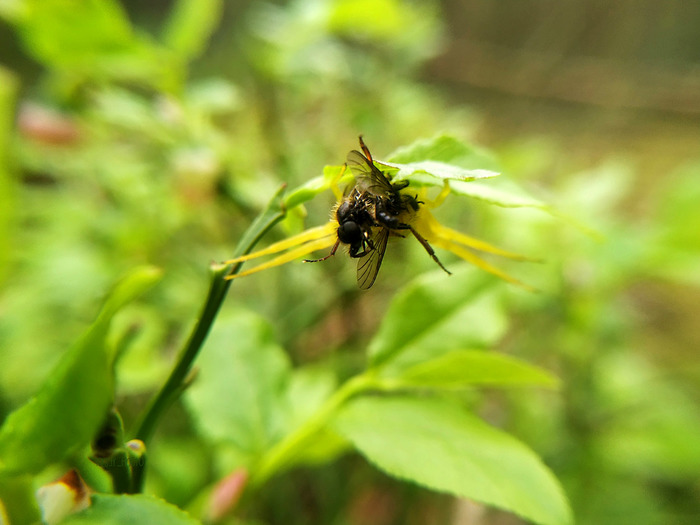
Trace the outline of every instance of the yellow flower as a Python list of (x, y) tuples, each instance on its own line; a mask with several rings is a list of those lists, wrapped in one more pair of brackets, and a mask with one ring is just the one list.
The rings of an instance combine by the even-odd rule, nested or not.
[[(336, 175), (328, 182), (338, 201), (333, 210), (332, 217), (325, 225), (314, 227), (255, 252), (224, 262), (228, 264), (240, 263), (270, 255), (277, 255), (270, 260), (253, 268), (225, 277), (231, 279), (243, 277), (296, 260), (317, 251), (331, 248), (332, 255), (340, 244), (350, 244), (352, 256), (359, 258), (358, 267), (358, 283), (361, 288), (369, 288), (373, 283), (381, 262), (387, 237), (391, 235), (401, 237), (410, 230), (438, 264), (443, 266), (433, 253), (432, 246), (448, 250), (466, 261), (504, 280), (528, 289), (533, 289), (481, 258), (474, 251), (484, 252), (516, 260), (528, 260), (528, 258), (496, 247), (486, 242), (464, 234), (441, 224), (429, 210), (443, 204), (450, 191), (449, 179), (443, 179), (443, 188), (435, 200), (428, 200), (426, 188), (415, 189), (406, 182), (394, 182), (374, 166), (371, 155), (360, 138), (360, 143), (365, 154), (354, 151), (347, 158), (356, 177), (356, 190), (343, 197), (337, 184), (345, 172), (345, 167), (335, 171)], [(337, 210), (345, 202), (345, 208), (351, 208), (351, 216), (347, 221), (354, 227), (361, 226), (353, 245), (349, 241), (341, 242), (343, 236), (341, 230), (346, 221)], [(366, 185), (383, 182), (386, 195), (382, 195)], [(370, 277), (362, 273), (363, 266), (373, 265)], [(397, 165), (380, 164), (391, 169)], [(366, 165), (361, 165), (366, 158)]]

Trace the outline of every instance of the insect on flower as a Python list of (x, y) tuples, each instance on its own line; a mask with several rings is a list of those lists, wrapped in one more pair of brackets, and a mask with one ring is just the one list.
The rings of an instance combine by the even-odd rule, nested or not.
[[(339, 201), (334, 208), (331, 219), (324, 225), (311, 228), (253, 253), (229, 260), (224, 264), (236, 264), (269, 255), (277, 255), (270, 260), (251, 269), (228, 275), (226, 279), (239, 278), (287, 263), (316, 251), (330, 248), (330, 253), (319, 259), (305, 259), (305, 262), (321, 262), (333, 256), (341, 245), (348, 246), (349, 257), (358, 259), (357, 270), (357, 282), (361, 289), (368, 289), (375, 283), (390, 237), (404, 237), (410, 232), (420, 243), (432, 258), (445, 272), (450, 273), (440, 261), (431, 245), (446, 249), (468, 262), (504, 280), (531, 290), (533, 289), (478, 256), (473, 251), (485, 252), (517, 260), (529, 259), (441, 225), (429, 210), (440, 205), (451, 191), (450, 178), (465, 182), (471, 180), (496, 176), (494, 172), (476, 173), (467, 170), (453, 177), (452, 173), (460, 168), (437, 161), (429, 161), (430, 168), (448, 169), (450, 176), (441, 178), (442, 190), (435, 200), (428, 200), (425, 188), (419, 188), (415, 193), (407, 191), (409, 180), (395, 181), (378, 167), (360, 136), (361, 151), (354, 150), (349, 153), (345, 165), (331, 178), (321, 184), (322, 188), (332, 188)], [(349, 167), (354, 180), (341, 195), (337, 185)], [(391, 168), (410, 167), (410, 164), (393, 164), (378, 162)], [(318, 179), (312, 179), (311, 187), (317, 187)]]
[(360, 136), (359, 141), (363, 153), (353, 149), (348, 155), (346, 164), (355, 175), (355, 183), (346, 189), (346, 196), (337, 208), (335, 213), (338, 224), (336, 241), (328, 255), (320, 259), (308, 260), (304, 262), (318, 262), (323, 261), (334, 255), (341, 243), (349, 245), (349, 254), (351, 258), (359, 258), (357, 269), (357, 282), (360, 289), (369, 289), (375, 281), (385, 253), (388, 240), (391, 235), (403, 237), (402, 231), (410, 231), (433, 259), (445, 272), (450, 273), (439, 260), (429, 243), (410, 224), (422, 203), (414, 196), (400, 192), (409, 185), (408, 181), (392, 183), (388, 177), (374, 165), (371, 153)]

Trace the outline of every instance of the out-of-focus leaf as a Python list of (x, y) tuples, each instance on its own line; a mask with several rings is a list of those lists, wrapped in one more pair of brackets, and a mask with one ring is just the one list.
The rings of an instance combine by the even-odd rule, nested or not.
[[(20, 523), (38, 523), (41, 519), (41, 514), (35, 496), (35, 488), (32, 477), (27, 475), (17, 476), (18, 477), (0, 478), (0, 522), (9, 524)], [(7, 522), (2, 521), (3, 515), (9, 518)]]
[(107, 299), (95, 323), (61, 360), (34, 398), (8, 416), (0, 430), (0, 475), (10, 475), (20, 473), (36, 473), (51, 463), (60, 460), (73, 450), (85, 445), (102, 423), (113, 397), (113, 377), (110, 356), (105, 344), (105, 338), (112, 318), (120, 308), (150, 287), (160, 277), (160, 271), (151, 267), (144, 267), (134, 271), (116, 285)]
[(0, 17), (5, 18), (8, 22), (12, 22), (23, 16), (27, 8), (27, 0), (0, 0)]
[(535, 198), (528, 194), (521, 188), (511, 181), (507, 180), (500, 180), (487, 183), (478, 183), (455, 181), (450, 184), (453, 193), (482, 200), (492, 204), (504, 207), (529, 207), (551, 212), (552, 208), (547, 204)]
[[(330, 19), (331, 28), (338, 30), (346, 29), (355, 35), (370, 36), (377, 38), (387, 38), (403, 29), (407, 21), (405, 16), (410, 12), (394, 0), (379, 0), (375, 1), (369, 0), (341, 0), (333, 3), (333, 8)], [(362, 25), (356, 22), (361, 19)]]
[(178, 65), (165, 50), (160, 48), (145, 35), (133, 31), (127, 16), (120, 4), (112, 0), (24, 0), (21, 9), (15, 10), (13, 21), (21, 36), (27, 51), (46, 66), (84, 76), (137, 80), (150, 84), (170, 86), (179, 73)]
[(222, 0), (178, 0), (172, 10), (165, 26), (163, 38), (165, 44), (179, 54), (182, 58), (191, 59), (200, 54), (219, 21), (223, 5)]
[(105, 317), (107, 322), (122, 308), (127, 304), (143, 293), (158, 282), (162, 276), (162, 271), (158, 268), (151, 266), (143, 266), (133, 270), (114, 287), (107, 299), (100, 314), (98, 321)]
[[(305, 367), (294, 371), (289, 382), (286, 394), (287, 433), (292, 432), (309, 420), (320, 409), (323, 404), (333, 393), (337, 386), (337, 379), (335, 375), (330, 369), (318, 367)], [(348, 444), (346, 440), (328, 429), (324, 429), (316, 433), (310, 445), (296, 455), (295, 462), (301, 464), (318, 464), (327, 462), (348, 448)]]
[(7, 263), (10, 256), (13, 236), (12, 232), (13, 217), (14, 185), (10, 173), (8, 149), (10, 145), (10, 138), (14, 117), (14, 107), (17, 84), (15, 77), (7, 70), (0, 66), (0, 284), (4, 279), (7, 268)]
[(214, 77), (191, 83), (188, 87), (186, 94), (186, 100), (187, 106), (205, 114), (212, 114), (225, 113), (239, 108), (242, 103), (241, 95), (236, 86), (230, 82), (222, 78)]
[(437, 356), (448, 351), (468, 347), (480, 347), (495, 342), (503, 333), (506, 323), (499, 301), (490, 291), (495, 281), (492, 277), (472, 270), (458, 269), (450, 277), (441, 272), (435, 272), (421, 277), (408, 285), (394, 298), (377, 333), (369, 345), (368, 354), (371, 367), (402, 368)]
[(201, 523), (188, 514), (163, 500), (150, 496), (140, 494), (134, 495), (104, 495), (98, 494), (93, 496), (91, 506), (83, 511), (68, 517), (60, 523), (67, 525), (119, 525), (127, 523), (137, 525), (141, 524), (146, 525), (158, 524), (179, 525), (195, 525)]
[(429, 361), (423, 362), (403, 370), (397, 378), (399, 385), (404, 386), (427, 388), (462, 388), (479, 385), (498, 386), (520, 386), (527, 385), (553, 387), (557, 385), (557, 379), (544, 370), (509, 356), (481, 351), (458, 350), (447, 353)]
[(313, 415), (320, 406), (330, 397), (337, 387), (337, 379), (335, 375), (329, 368), (321, 367), (304, 367), (295, 370), (292, 374), (286, 390), (286, 402), (288, 406), (288, 414), (289, 420), (287, 425), (291, 429), (300, 424)]
[[(401, 57), (405, 60), (408, 56), (415, 58), (429, 56), (435, 51), (440, 27), (436, 11), (427, 3), (407, 3), (394, 0), (340, 0), (331, 3), (327, 22), (330, 30), (343, 35), (347, 38), (372, 40), (400, 48), (403, 52)], [(409, 32), (404, 30), (411, 27)]]
[(536, 523), (558, 525), (572, 523), (571, 513), (562, 490), (552, 473), (531, 450), (511, 436), (490, 426), (453, 403), (438, 399), (409, 397), (376, 398), (362, 397), (351, 401), (342, 409), (334, 423), (334, 427), (352, 442), (371, 463), (395, 477), (410, 480), (435, 490), (446, 492), (508, 510)]
[(655, 219), (650, 222), (653, 226), (650, 238), (645, 243), (648, 253), (646, 267), (648, 272), (681, 283), (700, 285), (700, 269), (697, 263), (700, 252), (700, 230), (697, 226), (700, 222), (700, 209), (697, 204), (700, 198), (700, 181), (698, 176), (700, 165), (696, 162), (685, 166), (670, 177), (668, 186), (662, 190), (659, 196)]
[(656, 369), (642, 358), (629, 352), (600, 359), (598, 380), (604, 393), (603, 400), (606, 406), (602, 407), (617, 415), (606, 424), (604, 431), (597, 434), (597, 446), (602, 457), (633, 476), (650, 477), (681, 482), (696, 480), (700, 467), (700, 450), (697, 439), (700, 434), (700, 411), (691, 394), (664, 378), (659, 377)]
[[(241, 310), (228, 318), (221, 319), (210, 336), (198, 359), (199, 370), (196, 381), (185, 393), (185, 402), (200, 433), (215, 443), (228, 445), (234, 448), (242, 461), (252, 461), (268, 448), (283, 431), (282, 397), (290, 372), (290, 364), (284, 350), (275, 343), (272, 328), (262, 318), (250, 312)], [(234, 468), (242, 465), (231, 465), (227, 468)]]

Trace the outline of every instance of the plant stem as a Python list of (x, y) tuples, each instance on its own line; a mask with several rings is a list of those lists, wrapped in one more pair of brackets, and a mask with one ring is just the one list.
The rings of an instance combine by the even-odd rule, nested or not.
[[(230, 287), (231, 281), (223, 278), (239, 271), (241, 263), (232, 267), (228, 265), (213, 265), (209, 291), (198, 319), (189, 338), (181, 351), (177, 362), (168, 379), (143, 413), (133, 437), (144, 442), (149, 440), (160, 418), (182, 391), (181, 386), (188, 374), (195, 359), (207, 336)], [(281, 201), (281, 195), (284, 190), (284, 185), (276, 193), (264, 211), (260, 214), (243, 235), (234, 252), (234, 258), (249, 252), (263, 235), (273, 226), (285, 216), (286, 212)]]
[(274, 475), (290, 465), (301, 450), (303, 450), (313, 438), (316, 433), (323, 429), (346, 401), (354, 395), (375, 388), (376, 380), (373, 374), (365, 372), (348, 380), (322, 405), (316, 413), (301, 426), (288, 435), (269, 450), (261, 460), (251, 477), (250, 486), (255, 488), (260, 486)]

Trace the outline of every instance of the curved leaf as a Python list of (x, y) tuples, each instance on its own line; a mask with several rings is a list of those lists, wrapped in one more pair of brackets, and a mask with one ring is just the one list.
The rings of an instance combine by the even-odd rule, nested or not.
[(136, 269), (116, 286), (107, 299), (98, 318), (84, 335), (63, 357), (35, 397), (9, 415), (0, 429), (0, 475), (38, 472), (51, 463), (60, 460), (70, 452), (90, 441), (97, 429), (102, 423), (113, 397), (113, 380), (111, 357), (105, 344), (105, 340), (112, 318), (120, 308), (150, 287), (160, 277), (160, 271), (151, 267)]
[(550, 471), (531, 450), (511, 436), (489, 425), (452, 403), (437, 399), (410, 397), (378, 398), (362, 397), (348, 403), (341, 411), (334, 424), (335, 428), (355, 445), (366, 458), (382, 470), (396, 477), (413, 481), (429, 488), (506, 509), (535, 522), (548, 525), (560, 525), (572, 523), (571, 513), (561, 487)]
[(450, 135), (440, 135), (430, 139), (419, 140), (410, 145), (397, 150), (389, 156), (389, 161), (378, 161), (378, 163), (391, 168), (396, 173), (392, 174), (394, 180), (410, 179), (415, 185), (442, 185), (446, 180), (457, 181), (468, 181), (499, 176), (497, 165), (493, 158), (485, 152), (476, 148), (465, 144)]
[(221, 18), (221, 13), (223, 6), (222, 0), (178, 0), (171, 11), (164, 30), (163, 39), (166, 45), (185, 58), (191, 58), (200, 54)]
[(388, 160), (393, 163), (409, 163), (427, 160), (439, 161), (456, 165), (468, 169), (485, 169), (495, 171), (499, 170), (499, 166), (493, 156), (484, 150), (464, 143), (452, 136), (443, 134), (427, 139), (420, 139), (409, 145), (399, 148), (388, 156)]
[[(466, 169), (455, 165), (437, 161), (428, 160), (418, 162), (403, 164), (384, 162), (379, 163), (397, 170), (391, 179), (395, 181), (409, 179), (419, 185), (440, 185), (447, 180), (451, 180), (465, 182), (480, 179), (497, 177), (500, 173), (482, 169)], [(426, 175), (431, 176), (434, 180), (424, 176)]]
[(447, 278), (442, 272), (432, 273), (421, 277), (408, 285), (394, 298), (377, 333), (367, 349), (371, 367), (382, 367), (402, 368), (429, 359), (448, 351), (466, 347), (479, 347), (495, 342), (505, 330), (506, 321), (497, 296), (490, 293), (495, 280), (488, 275), (479, 272), (460, 269)]
[(444, 388), (451, 389), (482, 385), (497, 386), (519, 386), (528, 385), (550, 387), (555, 387), (558, 383), (557, 379), (546, 371), (510, 356), (482, 351), (457, 350), (447, 353), (429, 361), (420, 363), (405, 370), (396, 378), (400, 386), (428, 388)]

